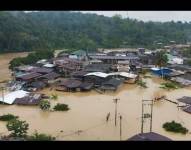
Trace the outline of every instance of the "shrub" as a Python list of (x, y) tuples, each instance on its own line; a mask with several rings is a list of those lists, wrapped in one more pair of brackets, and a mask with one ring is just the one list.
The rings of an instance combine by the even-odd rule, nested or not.
[(177, 84), (173, 82), (167, 82), (165, 83), (161, 83), (161, 87), (159, 88), (168, 89), (166, 90), (174, 89), (178, 89), (180, 86)]
[(0, 116), (0, 121), (9, 121), (15, 119), (19, 118), (17, 117), (19, 116), (15, 116), (11, 114), (7, 114)]
[(167, 122), (163, 124), (163, 128), (167, 131), (178, 133), (186, 134), (188, 131), (188, 129), (187, 129), (180, 124), (181, 123), (177, 123), (174, 121), (170, 122)]
[(58, 103), (55, 107), (54, 105), (54, 110), (57, 111), (68, 111), (69, 109), (67, 104), (60, 104)]
[(51, 106), (50, 102), (47, 100), (42, 100), (39, 105), (42, 110), (49, 110)]
[(52, 94), (51, 97), (51, 99), (56, 100), (58, 99), (58, 95), (56, 94)]
[(141, 79), (139, 80), (135, 83), (138, 83), (136, 84), (144, 88), (147, 88), (146, 83), (147, 82), (145, 82)]
[(34, 135), (28, 137), (27, 139), (30, 141), (53, 141), (57, 138), (50, 136), (52, 135), (47, 135), (42, 133), (40, 134), (36, 132), (33, 134)]
[(22, 137), (26, 136), (28, 128), (29, 128), (29, 125), (30, 124), (26, 123), (26, 121), (21, 121), (16, 119), (12, 119), (14, 120), (9, 121), (6, 126), (8, 130), (9, 131), (13, 132), (11, 134), (11, 136), (16, 137)]

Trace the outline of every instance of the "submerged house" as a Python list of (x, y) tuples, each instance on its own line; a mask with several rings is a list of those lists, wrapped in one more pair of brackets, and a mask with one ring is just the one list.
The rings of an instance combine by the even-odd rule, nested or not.
[(63, 58), (58, 58), (53, 61), (53, 64), (57, 65), (56, 66), (56, 70), (59, 70), (57, 71), (61, 73), (65, 76), (70, 76), (71, 73), (77, 71), (81, 70), (83, 66), (83, 62), (76, 59), (74, 59), (62, 57)]
[(34, 94), (30, 93), (30, 94), (21, 98), (16, 98), (14, 102), (14, 104), (21, 105), (38, 105), (42, 99), (42, 94)]
[(82, 82), (79, 87), (81, 91), (88, 91), (92, 89), (94, 85), (94, 83), (90, 82)]
[(84, 76), (84, 81), (94, 83), (94, 86), (97, 87), (101, 86), (102, 83), (106, 81), (107, 81), (108, 77), (108, 74), (107, 73), (99, 72), (93, 72), (89, 73), (85, 75)]
[(127, 59), (126, 61), (118, 61), (117, 68), (118, 71), (121, 72), (129, 72), (130, 68), (130, 66), (129, 68), (130, 63)]
[(109, 90), (116, 91), (121, 84), (123, 83), (123, 79), (116, 78), (113, 78), (109, 79), (109, 80), (102, 83), (100, 89), (104, 91)]
[(84, 80), (84, 76), (89, 72), (82, 70), (81, 71), (77, 71), (72, 73), (71, 75), (72, 77), (80, 80)]
[(127, 141), (173, 141), (169, 138), (154, 132), (149, 132), (147, 133), (141, 133), (134, 136), (128, 139)]
[(187, 73), (180, 75), (176, 77), (172, 77), (171, 80), (176, 82), (184, 86), (188, 86), (191, 85), (191, 73), (187, 72)]
[(139, 60), (139, 57), (137, 56), (115, 56), (101, 55), (92, 55), (88, 57), (92, 60), (94, 59), (99, 60), (100, 60), (104, 63), (111, 64), (116, 64), (119, 62), (117, 61), (127, 60), (131, 61), (132, 60)]
[(24, 89), (27, 91), (36, 91), (41, 90), (47, 86), (47, 83), (46, 83), (42, 81), (35, 81), (30, 83), (29, 83), (24, 86)]
[(29, 82), (34, 81), (39, 77), (42, 75), (42, 74), (34, 72), (30, 72), (32, 73), (29, 73), (22, 75), (16, 77), (16, 80), (19, 81)]
[(111, 71), (111, 65), (109, 64), (90, 64), (84, 67), (84, 71), (89, 72), (100, 72), (107, 73)]
[(63, 80), (59, 83), (57, 88), (55, 89), (58, 91), (70, 91), (68, 92), (73, 91), (79, 91), (80, 89), (79, 88), (82, 83), (81, 81), (74, 79), (66, 79), (64, 80)]
[(41, 80), (46, 83), (50, 84), (56, 82), (57, 80), (61, 75), (55, 72), (50, 72), (50, 73), (43, 75), (38, 78), (38, 80)]
[(29, 92), (21, 90), (17, 90), (19, 91), (16, 91), (9, 93), (8, 94), (3, 96), (4, 97), (0, 97), (0, 102), (7, 104), (13, 104), (16, 99), (18, 98), (22, 98), (28, 95), (29, 93)]
[(115, 72), (113, 73), (109, 73), (109, 76), (111, 76), (124, 79), (124, 83), (135, 83), (138, 79), (139, 76), (135, 74), (126, 72)]
[(54, 71), (53, 70), (52, 68), (40, 67), (36, 67), (38, 68), (34, 68), (30, 71), (33, 72), (38, 73), (43, 74), (41, 75), (47, 74)]

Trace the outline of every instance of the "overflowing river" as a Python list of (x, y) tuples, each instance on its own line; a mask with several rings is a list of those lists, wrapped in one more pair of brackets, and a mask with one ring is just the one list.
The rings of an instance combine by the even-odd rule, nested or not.
[[(48, 89), (45, 89), (40, 92), (49, 95), (57, 93), (58, 97), (58, 100), (51, 100), (52, 107), (57, 103), (64, 103), (69, 105), (70, 110), (66, 112), (44, 112), (37, 106), (32, 106), (0, 105), (0, 115), (10, 113), (14, 114), (19, 116), (21, 120), (26, 120), (29, 124), (29, 134), (32, 134), (35, 130), (41, 133), (46, 133), (57, 137), (58, 140), (120, 140), (120, 133), (119, 118), (117, 121), (117, 127), (114, 122), (115, 112), (115, 104), (113, 100), (115, 98), (119, 98), (118, 105), (118, 119), (120, 114), (122, 117), (122, 140), (125, 140), (134, 135), (140, 133), (141, 129), (141, 123), (142, 99), (149, 100), (159, 96), (166, 95), (167, 98), (174, 101), (183, 96), (191, 96), (191, 88), (185, 88), (168, 91), (160, 88), (160, 83), (165, 82), (161, 79), (153, 76), (152, 78), (143, 79), (146, 81), (148, 88), (142, 88), (136, 85), (124, 84), (116, 93), (109, 92), (102, 94), (97, 93), (96, 91), (86, 92), (78, 92), (74, 93), (60, 92)], [(174, 120), (183, 124), (187, 128), (191, 131), (191, 115), (177, 108), (177, 105), (163, 100), (154, 103), (153, 112), (153, 124), (152, 131), (164, 135), (174, 140), (191, 140), (191, 134), (184, 135), (167, 132), (162, 128), (163, 123)], [(0, 121), (0, 134), (8, 134), (6, 127), (6, 123)], [(1, 65), (5, 60), (1, 59), (6, 57), (0, 56), (0, 70), (7, 70), (7, 65)], [(1, 74), (1, 78), (8, 78), (9, 72)], [(109, 112), (111, 114), (108, 122), (106, 122), (106, 117)], [(145, 132), (150, 130), (145, 128)], [(7, 62), (10, 57), (7, 57)], [(149, 124), (147, 121), (145, 125)]]

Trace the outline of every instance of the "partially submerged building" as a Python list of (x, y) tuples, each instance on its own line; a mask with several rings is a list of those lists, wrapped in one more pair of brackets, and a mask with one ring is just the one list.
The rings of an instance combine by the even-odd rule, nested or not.
[(107, 73), (111, 71), (111, 64), (90, 64), (88, 66), (87, 64), (84, 68), (84, 71), (89, 72), (102, 72)]
[(100, 89), (104, 91), (109, 90), (116, 91), (121, 84), (123, 83), (123, 79), (116, 78), (113, 78), (109, 79), (109, 80), (102, 83), (100, 87)]
[(58, 91), (65, 91), (70, 92), (79, 91), (79, 86), (83, 83), (81, 81), (74, 79), (65, 79), (61, 81), (58, 85), (56, 89)]
[(42, 94), (39, 94), (35, 93), (37, 94), (30, 93), (30, 94), (21, 98), (16, 98), (14, 102), (14, 104), (21, 105), (38, 105), (42, 99)]
[(18, 98), (22, 98), (28, 95), (29, 93), (29, 92), (21, 90), (17, 90), (19, 91), (15, 91), (7, 94), (2, 97), (0, 97), (0, 102), (7, 104), (13, 104), (16, 99)]
[(169, 138), (154, 132), (150, 132), (148, 133), (141, 133), (134, 136), (128, 139), (127, 141), (173, 141)]
[(115, 56), (101, 55), (92, 55), (88, 57), (92, 60), (97, 59), (95, 60), (100, 60), (104, 63), (109, 64), (116, 64), (119, 62), (117, 61), (128, 60), (128, 61), (135, 60), (139, 60), (139, 57), (137, 56)]

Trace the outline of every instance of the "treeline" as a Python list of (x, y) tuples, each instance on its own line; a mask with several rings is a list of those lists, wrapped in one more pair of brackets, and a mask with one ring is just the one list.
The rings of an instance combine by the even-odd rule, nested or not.
[(49, 50), (43, 51), (45, 50), (41, 50), (37, 51), (30, 53), (25, 57), (18, 57), (11, 60), (9, 64), (9, 69), (13, 70), (15, 66), (16, 67), (17, 67), (21, 65), (29, 65), (35, 63), (40, 60), (43, 59), (49, 59), (54, 57), (54, 52), (53, 50)]
[(147, 22), (139, 21), (127, 18), (123, 19), (121, 16), (117, 15), (113, 17), (108, 17), (92, 14), (83, 14), (78, 12), (58, 11), (45, 11), (37, 12), (25, 13), (21, 11), (0, 11), (0, 52), (12, 52), (25, 51), (59, 49), (83, 49), (94, 50), (99, 47), (106, 48), (133, 47), (141, 47), (152, 48), (156, 47), (156, 42), (161, 42), (165, 44), (172, 40), (178, 43), (185, 43), (191, 40), (191, 23), (189, 22), (181, 23), (183, 22), (173, 22), (173, 21), (164, 23), (158, 22)]

